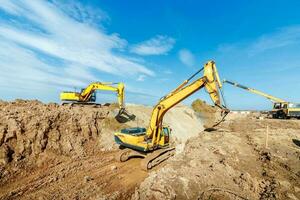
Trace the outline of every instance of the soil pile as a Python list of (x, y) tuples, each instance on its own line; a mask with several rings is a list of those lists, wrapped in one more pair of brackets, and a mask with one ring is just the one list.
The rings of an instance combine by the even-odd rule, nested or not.
[[(224, 123), (215, 131), (208, 132), (204, 131), (198, 136), (188, 140), (183, 152), (168, 160), (168, 164), (158, 171), (152, 172), (148, 178), (136, 189), (132, 199), (300, 199), (300, 149), (293, 141), (299, 138), (300, 121), (272, 120), (264, 120), (240, 118), (237, 120), (230, 120)], [(267, 126), (269, 127), (267, 147), (266, 145), (266, 138)]]
[[(36, 101), (17, 100), (13, 102), (0, 102), (0, 199), (54, 199), (58, 198), (67, 199), (128, 199), (134, 192), (135, 187), (147, 177), (148, 173), (141, 170), (140, 165), (140, 159), (134, 159), (124, 163), (116, 162), (114, 158), (118, 151), (118, 146), (114, 143), (113, 133), (125, 127), (147, 127), (151, 116), (152, 108), (139, 105), (127, 105), (128, 112), (136, 115), (136, 120), (120, 123), (115, 119), (118, 109), (115, 105), (105, 106), (91, 106), (47, 104)], [(192, 109), (182, 105), (174, 108), (166, 115), (164, 123), (171, 126), (173, 131), (173, 143), (178, 144), (178, 150), (183, 148), (182, 144), (189, 138), (196, 135), (203, 129), (202, 124)], [(159, 170), (160, 166), (155, 169)]]
[[(81, 157), (87, 154), (92, 154), (101, 149), (101, 144), (100, 140), (103, 135), (103, 130), (108, 127), (111, 130), (111, 124), (116, 124), (114, 117), (109, 117), (110, 107), (96, 108), (89, 108), (77, 106), (73, 107), (69, 106), (60, 106), (56, 104), (51, 104), (45, 105), (38, 101), (29, 101), (19, 100), (11, 103), (5, 102), (0, 103), (0, 163), (6, 164), (12, 161), (16, 162), (26, 160), (30, 157), (32, 162), (35, 162), (34, 158), (38, 158), (43, 152), (51, 152), (58, 155)], [(114, 128), (120, 128), (119, 126)]]
[(206, 102), (199, 99), (197, 99), (192, 103), (192, 107), (193, 109), (202, 120), (204, 124), (204, 128), (210, 128), (214, 126), (215, 124), (221, 120), (221, 113), (219, 109), (214, 106), (208, 105)]
[[(17, 100), (13, 102), (0, 102), (0, 193), (0, 199), (14, 199), (21, 196), (27, 199), (35, 199), (38, 197), (45, 197), (45, 199), (58, 197), (73, 198), (77, 196), (86, 196), (104, 193), (103, 187), (99, 187), (93, 194), (90, 190), (90, 194), (82, 193), (79, 194), (75, 191), (77, 187), (84, 188), (84, 177), (88, 174), (94, 174), (89, 172), (93, 167), (99, 167), (104, 164), (103, 170), (105, 171), (105, 165), (110, 171), (109, 165), (114, 164), (113, 160), (114, 155), (106, 155), (108, 150), (118, 149), (113, 140), (112, 132), (128, 126), (127, 125), (118, 123), (115, 119), (113, 114), (116, 113), (114, 106), (84, 106), (76, 105), (72, 106), (68, 105), (63, 106), (56, 104), (44, 104), (38, 101)], [(54, 191), (47, 193), (44, 192), (40, 193), (41, 188), (48, 190), (52, 187)], [(73, 190), (67, 191), (71, 186), (75, 189)], [(99, 176), (103, 176), (101, 171)], [(70, 179), (74, 179), (69, 184)]]
[[(172, 129), (173, 142), (178, 150), (177, 154), (149, 172), (142, 171), (140, 167), (140, 158), (132, 159), (124, 163), (117, 162), (114, 158), (118, 152), (118, 147), (113, 140), (113, 132), (126, 127), (147, 127), (150, 119), (152, 108), (139, 105), (127, 105), (129, 113), (136, 115), (136, 120), (120, 124), (114, 117), (118, 111), (115, 106), (63, 106), (55, 104), (43, 104), (38, 101), (18, 100), (14, 102), (0, 102), (0, 199), (156, 199), (300, 199), (300, 120), (277, 120), (254, 117), (245, 114), (231, 113), (225, 122), (210, 131), (203, 131), (202, 121), (198, 118), (205, 116), (207, 121), (213, 121), (214, 116), (209, 113), (218, 113), (215, 108), (198, 101), (192, 105), (196, 111), (186, 106), (179, 105), (170, 110), (164, 118), (164, 124), (169, 125)], [(197, 110), (203, 111), (201, 115), (197, 114)]]

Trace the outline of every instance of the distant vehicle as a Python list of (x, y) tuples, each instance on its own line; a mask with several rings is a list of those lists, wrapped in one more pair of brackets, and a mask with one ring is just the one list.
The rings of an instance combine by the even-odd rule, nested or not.
[(272, 116), (273, 118), (280, 119), (289, 119), (293, 117), (296, 118), (300, 119), (300, 103), (294, 103), (288, 102), (279, 98), (272, 96), (263, 92), (256, 90), (228, 80), (223, 80), (223, 83), (227, 83), (236, 87), (243, 89), (247, 91), (264, 97), (272, 101), (273, 103), (273, 109), (269, 112)]
[[(63, 104), (69, 104), (67, 103), (74, 104), (95, 104), (96, 98), (96, 90), (112, 91), (117, 93), (118, 102), (119, 106), (119, 112), (117, 116), (121, 116), (123, 114), (129, 118), (134, 120), (135, 116), (134, 115), (130, 115), (125, 109), (125, 105), (124, 100), (125, 99), (124, 88), (125, 88), (124, 83), (99, 82), (90, 83), (87, 87), (82, 89), (81, 92), (68, 92), (70, 91), (60, 93), (60, 100), (63, 101)], [(113, 86), (116, 85), (118, 86)]]

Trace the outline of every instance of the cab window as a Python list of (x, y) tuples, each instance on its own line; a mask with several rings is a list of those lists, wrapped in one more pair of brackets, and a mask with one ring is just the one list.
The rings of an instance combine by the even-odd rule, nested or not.
[(280, 104), (274, 104), (274, 109), (280, 109), (281, 108)]
[(168, 136), (169, 136), (169, 129), (166, 127), (164, 127), (163, 130), (163, 135)]
[(300, 104), (291, 103), (290, 105), (289, 103), (289, 108), (300, 108)]

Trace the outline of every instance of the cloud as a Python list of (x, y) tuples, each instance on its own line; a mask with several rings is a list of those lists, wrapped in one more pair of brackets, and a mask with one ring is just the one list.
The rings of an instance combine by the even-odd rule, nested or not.
[(273, 33), (263, 35), (256, 40), (251, 44), (250, 43), (249, 48), (248, 50), (251, 55), (273, 49), (280, 48), (298, 43), (300, 43), (300, 26), (292, 26), (288, 27), (285, 27), (278, 30)]
[(81, 3), (75, 0), (63, 0), (65, 1), (57, 0), (51, 0), (52, 3), (61, 10), (72, 18), (80, 22), (94, 26), (104, 28), (100, 22), (106, 22), (110, 21), (108, 14), (99, 8), (95, 7), (92, 7), (87, 5), (83, 7)]
[(242, 43), (224, 44), (220, 44), (218, 48), (218, 51), (222, 53), (226, 53), (236, 51), (241, 51), (249, 56), (253, 56), (258, 54), (262, 54), (270, 50), (274, 50), (298, 44), (300, 43), (300, 25), (296, 25), (292, 26), (280, 28), (275, 31), (271, 33), (267, 33), (260, 36), (247, 42)]
[(148, 40), (132, 46), (130, 51), (133, 53), (135, 53), (141, 55), (164, 55), (168, 53), (173, 47), (175, 43), (175, 39), (167, 36), (157, 35), (157, 36)]
[(179, 58), (182, 63), (186, 65), (191, 67), (192, 66), (194, 65), (196, 61), (195, 62), (195, 58), (194, 56), (190, 51), (186, 49), (183, 49), (179, 51)]
[[(222, 77), (234, 80), (241, 83), (287, 100), (288, 101), (294, 101), (300, 98), (300, 94), (292, 92), (297, 90), (296, 88), (299, 81), (300, 65), (299, 57), (300, 47), (300, 25), (292, 25), (294, 26), (284, 27), (274, 30), (273, 32), (265, 33), (255, 38), (251, 38), (243, 39), (243, 43), (238, 41), (231, 44), (220, 44), (217, 51), (211, 54), (210, 56), (217, 60), (217, 66), (222, 73)], [(265, 99), (258, 96), (251, 96), (248, 100), (247, 98), (243, 99), (243, 105), (233, 97), (238, 91), (234, 88), (226, 87), (226, 96), (227, 102), (231, 102), (233, 109), (245, 109), (245, 105), (249, 108), (253, 108), (253, 105), (257, 105), (259, 109), (267, 109)], [(292, 90), (288, 90), (285, 88), (295, 88)]]
[(29, 29), (21, 29), (16, 26), (8, 22), (0, 25), (0, 36), (4, 39), (15, 43), (21, 46), (29, 48), (69, 62), (75, 63), (77, 65), (81, 65), (87, 68), (93, 68), (105, 72), (118, 75), (131, 75), (141, 73), (148, 75), (154, 75), (154, 73), (141, 64), (132, 61), (114, 53), (113, 50), (118, 50), (123, 49), (127, 42), (119, 37), (117, 34), (107, 34), (100, 29), (97, 29), (70, 17), (58, 9), (55, 5), (48, 2), (23, 0), (15, 2), (14, 6), (2, 6), (6, 3), (0, 5), (0, 8), (12, 14), (16, 17), (21, 17), (29, 23), (43, 31), (33, 31)]
[(169, 69), (165, 70), (162, 72), (169, 75), (174, 73)]
[[(0, 19), (0, 67), (1, 71), (0, 78), (0, 82), (1, 86), (8, 85), (13, 89), (19, 89), (14, 85), (18, 84), (24, 89), (30, 90), (61, 87), (67, 87), (73, 85), (82, 86), (94, 80), (99, 80), (99, 73), (105, 73), (134, 79), (139, 76), (155, 76), (154, 72), (146, 67), (144, 63), (139, 62), (137, 59), (129, 57), (123, 49), (128, 45), (127, 41), (123, 39), (116, 33), (109, 34), (100, 27), (94, 25), (108, 19), (106, 14), (100, 10), (96, 11), (85, 7), (77, 2), (76, 4), (69, 4), (69, 9), (60, 1), (30, 1), (32, 0), (13, 1), (3, 0), (0, 5), (0, 12), (4, 12)], [(73, 12), (71, 8), (77, 8)]]
[(144, 75), (139, 75), (138, 79), (136, 80), (141, 82), (145, 80), (146, 76)]

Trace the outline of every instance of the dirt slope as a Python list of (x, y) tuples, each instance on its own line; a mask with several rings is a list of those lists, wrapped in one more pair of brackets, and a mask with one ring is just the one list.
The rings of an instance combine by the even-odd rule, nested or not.
[[(300, 121), (285, 121), (266, 119), (261, 120), (235, 117), (233, 119), (225, 122), (216, 131), (208, 132), (204, 131), (197, 136), (188, 141), (183, 152), (169, 160), (167, 165), (158, 171), (152, 172), (148, 178), (136, 189), (133, 199), (300, 199), (300, 148), (293, 143), (293, 139), (300, 139), (299, 135)], [(265, 149), (266, 133), (267, 126), (269, 126), (268, 145), (268, 149)]]
[[(140, 160), (131, 160), (125, 163), (116, 163), (114, 158), (118, 150), (117, 146), (113, 140), (113, 133), (121, 128), (137, 126), (148, 126), (152, 108), (143, 106), (135, 105), (128, 106), (128, 110), (137, 116), (137, 120), (124, 123), (120, 123), (113, 118), (117, 112), (117, 108), (113, 106), (63, 106), (55, 104), (44, 104), (38, 101), (18, 100), (14, 102), (0, 102), (0, 199), (93, 199), (97, 198), (110, 199), (127, 199), (134, 193), (134, 189), (149, 175), (140, 169)], [(166, 117), (165, 123), (172, 126), (175, 142), (181, 144), (190, 137), (196, 135), (203, 129), (201, 121), (196, 117), (193, 110), (185, 106), (180, 106), (173, 109)], [(188, 130), (188, 134), (181, 136), (182, 130)], [(157, 170), (164, 165), (162, 165), (154, 170)], [(180, 121), (185, 123), (178, 125)], [(193, 130), (190, 125), (194, 126)]]
[[(13, 102), (0, 102), (0, 199), (142, 199), (296, 199), (300, 199), (300, 131), (300, 120), (275, 120), (258, 117), (235, 113), (228, 116), (227, 120), (211, 132), (203, 131), (203, 124), (199, 116), (210, 122), (216, 121), (216, 116), (209, 113), (219, 114), (215, 109), (202, 103), (195, 106), (201, 114), (197, 113), (187, 106), (178, 105), (165, 115), (164, 123), (171, 126), (173, 130), (173, 142), (178, 150), (175, 156), (149, 172), (145, 172), (140, 169), (140, 159), (132, 159), (125, 163), (118, 163), (114, 159), (118, 149), (112, 138), (113, 133), (121, 128), (148, 125), (152, 108), (139, 105), (128, 105), (128, 110), (137, 116), (137, 120), (124, 123), (117, 122), (114, 117), (118, 109), (114, 106), (93, 107), (89, 106), (62, 106), (55, 104), (43, 104), (37, 101), (29, 101), (20, 100)], [(265, 148), (267, 126), (269, 126), (268, 143), (268, 149)]]

